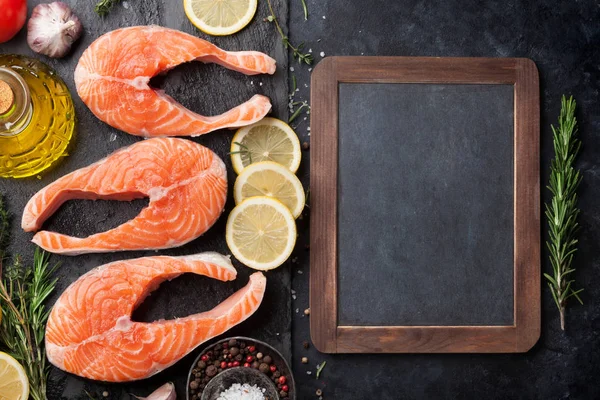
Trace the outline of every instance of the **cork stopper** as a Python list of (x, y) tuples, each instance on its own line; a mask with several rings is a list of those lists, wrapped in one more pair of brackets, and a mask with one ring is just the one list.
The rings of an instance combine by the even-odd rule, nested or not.
[(0, 80), (0, 114), (6, 113), (12, 106), (14, 102), (14, 94), (10, 86), (4, 80)]

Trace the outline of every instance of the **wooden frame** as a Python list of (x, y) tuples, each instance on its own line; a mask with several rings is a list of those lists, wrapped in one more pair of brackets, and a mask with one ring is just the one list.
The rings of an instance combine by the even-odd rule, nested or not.
[[(401, 353), (490, 352), (495, 353), (526, 352), (538, 341), (540, 333), (540, 218), (539, 143), (539, 83), (537, 69), (534, 63), (527, 59), (391, 57), (329, 57), (320, 62), (312, 75), (311, 106), (311, 229), (310, 284), (311, 336), (316, 349), (326, 353)], [(510, 326), (338, 326), (337, 303), (337, 244), (338, 88), (339, 83), (514, 84), (514, 324)]]

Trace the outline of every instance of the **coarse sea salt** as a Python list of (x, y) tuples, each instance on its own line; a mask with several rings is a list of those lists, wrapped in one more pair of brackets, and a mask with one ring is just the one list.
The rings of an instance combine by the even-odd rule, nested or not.
[(246, 383), (243, 384), (235, 383), (220, 394), (217, 400), (264, 400), (265, 398), (264, 392), (265, 394), (266, 389), (260, 388), (256, 385), (250, 385)]

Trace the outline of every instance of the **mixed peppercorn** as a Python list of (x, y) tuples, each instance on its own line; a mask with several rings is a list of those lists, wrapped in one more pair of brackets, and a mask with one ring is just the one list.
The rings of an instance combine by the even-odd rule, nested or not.
[(192, 378), (189, 385), (191, 400), (200, 400), (203, 391), (210, 380), (219, 373), (226, 369), (236, 367), (244, 367), (257, 369), (271, 379), (277, 387), (281, 398), (287, 398), (289, 393), (288, 378), (279, 371), (271, 356), (258, 351), (255, 345), (233, 339), (216, 344), (203, 354), (192, 371)]

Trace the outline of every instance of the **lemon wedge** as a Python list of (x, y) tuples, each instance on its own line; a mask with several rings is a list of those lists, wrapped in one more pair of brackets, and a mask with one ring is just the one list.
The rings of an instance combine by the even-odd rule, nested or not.
[(233, 137), (231, 147), (231, 159), (233, 167), (237, 174), (240, 174), (243, 169), (251, 164), (263, 161), (272, 161), (285, 166), (294, 173), (298, 170), (301, 159), (301, 149), (299, 140), (296, 134), (290, 126), (281, 120), (274, 118), (265, 118), (260, 121), (248, 126), (240, 128)]
[(304, 209), (305, 201), (305, 195), (304, 190), (300, 181), (289, 169), (280, 164), (269, 161), (265, 161), (253, 164), (243, 170), (236, 180), (234, 187), (234, 198), (237, 205), (246, 199), (251, 197), (262, 196), (272, 197), (280, 201), (291, 211), (294, 218), (298, 218)]
[(295, 219), (287, 207), (279, 201), (270, 197), (261, 196), (249, 198), (242, 202), (233, 209), (228, 217), (226, 229), (226, 240), (230, 250), (239, 261), (251, 268), (264, 271), (276, 268), (285, 262), (291, 254), (294, 248), (296, 240), (296, 230)]
[(239, 31), (249, 24), (254, 16), (257, 9), (257, 0), (184, 0), (184, 8), (187, 18), (199, 29), (208, 34), (218, 36), (229, 35)]
[(29, 395), (29, 383), (24, 368), (12, 357), (6, 353), (0, 352), (0, 399), (15, 400), (27, 400)]

